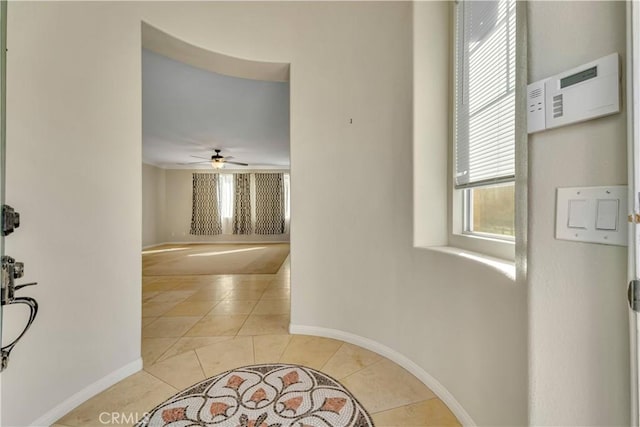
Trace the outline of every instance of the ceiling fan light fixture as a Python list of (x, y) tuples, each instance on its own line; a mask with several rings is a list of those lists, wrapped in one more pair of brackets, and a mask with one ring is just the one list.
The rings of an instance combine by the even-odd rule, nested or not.
[(224, 168), (224, 162), (216, 160), (213, 160), (211, 163), (213, 168), (216, 169), (220, 169)]

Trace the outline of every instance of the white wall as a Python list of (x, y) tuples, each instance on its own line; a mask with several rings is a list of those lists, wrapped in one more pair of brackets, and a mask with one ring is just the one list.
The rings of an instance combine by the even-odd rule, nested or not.
[[(292, 285), (292, 323), (343, 330), (377, 341), (407, 356), (443, 384), (480, 425), (522, 425), (527, 419), (527, 301), (524, 287), (490, 268), (455, 255), (413, 248), (412, 155), (413, 52), (411, 3), (320, 3), (10, 2), (9, 11), (8, 202), (22, 211), (24, 227), (7, 241), (9, 253), (27, 262), (28, 278), (42, 281), (32, 292), (41, 300), (42, 316), (13, 356), (11, 368), (3, 374), (3, 425), (25, 425), (64, 401), (69, 396), (139, 357), (141, 212), (140, 99), (140, 20), (199, 46), (243, 58), (291, 63)], [(532, 420), (537, 423), (626, 421), (625, 354), (623, 319), (624, 250), (552, 240), (553, 190), (556, 186), (624, 183), (623, 119), (618, 116), (578, 127), (561, 129), (531, 138), (532, 176), (530, 244)], [(531, 4), (532, 79), (618, 49), (624, 27), (619, 5), (606, 3), (574, 6), (549, 3)], [(434, 27), (433, 49), (423, 54), (440, 58), (446, 28)], [(422, 12), (446, 18), (446, 4), (426, 3)], [(557, 41), (557, 29), (575, 28), (580, 38)], [(447, 101), (434, 85), (434, 109)], [(601, 37), (587, 38), (586, 28), (602, 28)]]
[[(480, 424), (522, 424), (526, 418), (526, 308), (523, 290), (494, 270), (459, 257), (413, 248), (412, 159), (412, 8), (410, 3), (375, 3), (119, 2), (10, 3), (9, 8), (9, 140), (8, 201), (23, 211), (24, 229), (9, 241), (9, 252), (26, 261), (29, 277), (43, 282), (34, 292), (42, 304), (41, 318), (15, 354), (10, 370), (3, 374), (3, 424), (26, 425), (79, 390), (139, 357), (141, 212), (140, 99), (140, 20), (197, 45), (243, 58), (291, 63), (292, 285), (292, 323), (338, 329), (372, 339), (404, 354), (442, 383)], [(440, 55), (449, 30), (438, 26), (432, 37)], [(445, 18), (447, 5), (429, 2), (424, 11)], [(432, 94), (444, 104), (440, 92)], [(387, 159), (380, 168), (380, 155)]]
[[(242, 235), (225, 234), (210, 236), (198, 236), (189, 234), (192, 214), (192, 172), (208, 172), (201, 170), (175, 170), (165, 169), (166, 179), (166, 216), (162, 226), (162, 233), (165, 242), (278, 242), (289, 241), (289, 234), (275, 235), (260, 235), (256, 234)], [(253, 172), (248, 170), (245, 172)]]
[[(529, 138), (530, 185), (529, 222), (529, 254), (530, 402), (530, 422), (535, 425), (629, 425), (629, 365), (626, 290), (626, 248), (554, 240), (555, 189), (561, 187), (626, 184), (627, 177), (625, 112), (609, 117), (535, 134)], [(535, 81), (617, 51), (625, 57), (625, 2), (529, 2), (529, 80)]]
[[(454, 252), (444, 253), (418, 248), (411, 250), (404, 244), (399, 249), (403, 254), (395, 274), (396, 289), (383, 291), (397, 293), (396, 298), (389, 295), (381, 297), (393, 302), (387, 322), (399, 323), (398, 328), (415, 331), (412, 339), (389, 336), (387, 341), (422, 366), (444, 384), (479, 425), (524, 425), (527, 418), (527, 348), (526, 283), (516, 281), (493, 268)], [(452, 110), (449, 98), (451, 92), (450, 63), (453, 6), (449, 3), (415, 2), (414, 7), (414, 142), (414, 238), (417, 245), (430, 246), (446, 244), (448, 211), (449, 143), (452, 123), (448, 114)], [(496, 399), (478, 399), (479, 383), (483, 391)], [(404, 312), (400, 321), (391, 319), (392, 313)], [(413, 325), (427, 325), (418, 329)]]
[[(449, 100), (451, 82), (449, 80), (451, 49), (452, 44), (449, 36), (451, 19), (447, 3), (442, 2), (438, 4), (420, 1), (413, 4), (413, 170), (414, 177), (413, 188), (413, 222), (414, 244), (418, 246), (442, 246), (448, 244), (448, 210), (447, 203), (449, 192), (448, 178), (449, 174), (448, 160), (449, 146), (449, 116), (452, 109)], [(433, 103), (440, 103), (439, 109)]]
[(142, 248), (165, 242), (164, 225), (166, 222), (166, 175), (164, 169), (148, 164), (142, 163)]
[[(140, 151), (141, 125), (139, 19), (128, 19), (121, 14), (122, 8), (103, 4), (48, 5), (35, 3), (9, 5), (7, 104), (7, 201), (21, 212), (22, 227), (6, 241), (6, 252), (26, 264), (25, 281), (38, 281), (40, 285), (18, 292), (36, 297), (40, 303), (40, 313), (33, 327), (12, 354), (9, 369), (2, 373), (2, 425), (21, 426), (30, 423), (83, 388), (125, 366), (134, 364), (140, 358), (140, 334), (141, 160)], [(4, 319), (9, 330), (16, 328), (17, 312), (6, 307)]]

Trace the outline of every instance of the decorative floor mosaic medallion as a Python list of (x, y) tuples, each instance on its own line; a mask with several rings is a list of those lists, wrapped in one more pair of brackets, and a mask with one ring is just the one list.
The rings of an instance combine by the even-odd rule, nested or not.
[(231, 427), (374, 427), (371, 418), (359, 402), (337, 381), (319, 371), (304, 366), (281, 364), (265, 364), (248, 366), (229, 371), (203, 381), (179, 393), (155, 408), (135, 426), (161, 426), (184, 427), (193, 425)]

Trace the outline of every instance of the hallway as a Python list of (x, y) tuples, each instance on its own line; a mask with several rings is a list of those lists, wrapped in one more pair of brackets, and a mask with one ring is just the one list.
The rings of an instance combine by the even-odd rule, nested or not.
[(277, 362), (303, 365), (317, 369), (337, 379), (354, 394), (372, 416), (376, 427), (454, 426), (459, 424), (444, 403), (411, 374), (389, 360), (359, 347), (332, 339), (288, 334), (290, 290), (289, 286), (290, 266), (288, 257), (276, 274), (173, 276), (144, 276), (142, 288), (142, 353), (144, 369), (99, 394), (60, 419), (56, 425), (69, 427), (128, 424), (143, 417), (144, 413), (179, 391), (206, 378), (236, 367), (260, 363)]

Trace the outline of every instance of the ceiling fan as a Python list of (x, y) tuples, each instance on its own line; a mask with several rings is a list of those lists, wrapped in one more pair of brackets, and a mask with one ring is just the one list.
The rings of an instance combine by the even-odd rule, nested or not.
[(214, 169), (222, 169), (225, 164), (230, 164), (244, 166), (248, 166), (248, 164), (240, 162), (228, 161), (234, 157), (230, 156), (225, 157), (220, 154), (221, 150), (219, 149), (214, 149), (215, 154), (208, 158), (196, 156), (190, 156), (199, 159), (203, 159), (202, 161), (187, 163), (182, 163), (186, 165), (206, 163), (210, 163)]

